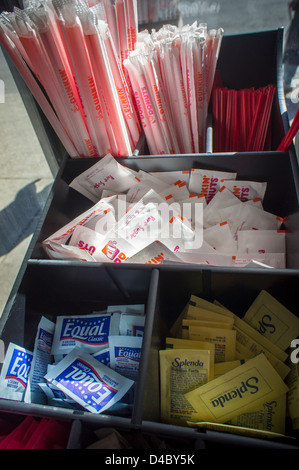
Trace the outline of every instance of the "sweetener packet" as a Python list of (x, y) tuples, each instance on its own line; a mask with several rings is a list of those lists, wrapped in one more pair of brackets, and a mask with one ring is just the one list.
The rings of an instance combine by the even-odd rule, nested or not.
[(109, 336), (110, 362), (110, 367), (121, 375), (134, 381), (134, 384), (129, 391), (123, 398), (124, 403), (132, 404), (134, 401), (134, 397), (139, 370), (140, 361), (142, 349), (143, 336), (124, 336), (118, 335), (120, 336)]
[(48, 366), (52, 361), (51, 352), (55, 328), (55, 324), (43, 316), (38, 324), (33, 353), (33, 358), (24, 399), (25, 403), (44, 403), (44, 395), (40, 388), (39, 383), (44, 382), (44, 375), (46, 374)]
[(120, 320), (120, 335), (129, 336), (139, 336), (143, 337), (144, 331), (144, 327), (146, 318), (145, 315), (136, 314), (138, 315), (130, 314), (122, 314)]
[(164, 189), (163, 191), (159, 191), (159, 194), (163, 197), (168, 201), (173, 200), (179, 202), (180, 202), (188, 198), (190, 194), (187, 186), (185, 182), (181, 182), (179, 181)]
[(220, 253), (233, 253), (237, 251), (237, 243), (234, 239), (232, 235), (231, 231), (227, 222), (226, 221), (221, 223), (203, 230), (203, 239), (211, 246)]
[(134, 382), (128, 378), (124, 377), (98, 361), (89, 354), (76, 347), (49, 372), (46, 374), (45, 379), (54, 385), (79, 404), (92, 413), (99, 414), (103, 412), (119, 401), (130, 389)]
[(74, 400), (69, 397), (62, 391), (54, 385), (50, 383), (40, 383), (39, 385), (41, 389), (47, 398), (47, 401), (48, 405), (74, 409), (81, 409), (83, 408), (74, 401)]
[(114, 210), (112, 204), (113, 200), (118, 196), (112, 196), (101, 200), (89, 209), (71, 221), (51, 235), (42, 242), (45, 247), (49, 244), (49, 242), (62, 244), (66, 244), (75, 229), (79, 225), (86, 225), (90, 223), (93, 218), (97, 218), (106, 215), (109, 210)]
[(237, 204), (241, 204), (241, 201), (234, 195), (224, 186), (222, 186), (212, 199), (203, 210), (203, 220), (204, 228), (208, 228), (223, 222), (222, 210), (227, 207), (231, 207)]
[(0, 378), (0, 397), (12, 400), (23, 401), (28, 382), (28, 380), (33, 358), (33, 353), (24, 348), (12, 343), (10, 343), (6, 352), (5, 359), (2, 368)]
[(125, 261), (125, 263), (148, 264), (160, 264), (164, 261), (179, 261), (178, 257), (168, 248), (159, 241), (155, 241), (150, 245), (146, 247), (142, 250), (130, 258), (129, 260)]
[(122, 375), (136, 381), (138, 376), (140, 360), (142, 348), (142, 344), (143, 338), (140, 336), (129, 336), (113, 335), (109, 337), (110, 361), (110, 367)]
[(57, 317), (52, 349), (52, 356), (61, 355), (69, 353), (75, 346), (89, 353), (94, 353), (108, 346), (108, 337), (112, 334), (118, 334), (119, 328), (120, 315), (116, 313), (94, 313), (87, 315), (61, 316)]
[(130, 170), (127, 169), (118, 163), (111, 154), (107, 154), (106, 156), (99, 160), (96, 164), (75, 178), (69, 185), (72, 188), (76, 190), (91, 200), (96, 203), (101, 199), (103, 190), (114, 191), (115, 194), (121, 193), (127, 191), (135, 181), (135, 177)]
[(243, 230), (238, 232), (238, 237), (237, 241), (238, 247), (238, 252), (247, 253), (285, 253), (286, 249), (286, 242), (285, 231), (269, 230)]
[[(98, 257), (98, 252), (101, 252), (102, 244), (105, 234), (102, 235), (91, 229), (83, 226), (77, 226), (73, 232), (69, 242), (68, 246), (81, 248), (81, 250), (85, 250), (93, 257), (96, 262)], [(100, 256), (101, 259), (101, 253)]]
[(160, 171), (154, 172), (150, 172), (151, 175), (156, 177), (168, 184), (174, 184), (179, 181), (180, 182), (184, 182), (188, 185), (189, 181), (190, 171), (186, 170), (187, 171), (184, 170), (180, 171), (164, 171), (166, 172)]
[(91, 355), (94, 357), (94, 358), (103, 364), (109, 367), (110, 363), (110, 351), (109, 346), (108, 348), (102, 349)]
[(244, 181), (238, 180), (234, 181), (228, 180), (222, 180), (222, 182), (225, 186), (228, 189), (237, 197), (243, 202), (244, 202), (258, 198), (263, 201), (265, 194), (267, 186), (267, 182)]
[(195, 169), (191, 169), (189, 183), (188, 188), (190, 193), (203, 194), (206, 196), (207, 203), (209, 203), (215, 195), (222, 185), (221, 180), (235, 180), (238, 174), (234, 172), (227, 172), (212, 170)]
[(223, 221), (227, 221), (229, 225), (234, 238), (237, 239), (238, 233), (239, 231), (244, 230), (258, 229), (263, 230), (279, 230), (283, 222), (283, 218), (277, 216), (269, 212), (260, 209), (250, 204), (244, 203), (243, 203), (229, 207), (223, 208), (222, 213)]
[(67, 260), (84, 261), (95, 262), (94, 258), (89, 252), (78, 247), (62, 244), (50, 241), (48, 241), (44, 246), (44, 250), (50, 259), (57, 260)]
[(125, 314), (137, 314), (144, 315), (145, 311), (145, 305), (143, 304), (126, 304), (122, 305), (111, 305), (107, 306), (107, 312)]

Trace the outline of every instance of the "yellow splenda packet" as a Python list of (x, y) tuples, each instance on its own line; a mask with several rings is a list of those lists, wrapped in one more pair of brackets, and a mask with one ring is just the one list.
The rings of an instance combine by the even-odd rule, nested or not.
[(252, 358), (260, 354), (260, 353), (264, 353), (267, 358), (272, 365), (277, 371), (283, 379), (289, 374), (290, 368), (283, 362), (274, 355), (267, 349), (262, 345), (256, 341), (237, 327), (235, 327), (236, 333), (236, 351), (242, 354), (248, 358)]
[(215, 364), (214, 367), (214, 378), (215, 378), (228, 372), (241, 365), (243, 361), (239, 360), (233, 360), (235, 361), (220, 362)]
[(276, 399), (268, 401), (246, 413), (237, 416), (230, 420), (228, 424), (256, 429), (281, 434), (285, 434), (286, 410), (286, 394), (276, 398)]
[(294, 426), (294, 420), (299, 420), (299, 363), (292, 363), (289, 359), (288, 364), (290, 367), (290, 372), (286, 379), (286, 383), (289, 388), (287, 395), (287, 404), (288, 412), (293, 423)]
[(182, 332), (181, 334), (182, 338), (187, 339), (188, 337), (188, 332), (189, 326), (206, 327), (217, 328), (228, 329), (232, 329), (228, 324), (219, 322), (220, 321), (214, 321), (196, 320), (187, 318), (182, 320)]
[(195, 340), (206, 341), (211, 342), (215, 344), (215, 363), (228, 361), (235, 360), (236, 332), (237, 331), (219, 328), (199, 327), (190, 325), (186, 327), (188, 331), (188, 336), (190, 340)]
[(289, 310), (266, 291), (262, 290), (245, 314), (244, 320), (254, 328), (261, 334), (282, 349), (285, 350), (290, 346), (291, 341), (299, 335), (299, 319)]
[[(244, 413), (235, 417), (226, 423), (227, 424), (266, 431), (281, 434), (285, 434), (286, 406), (286, 393), (272, 401), (268, 401), (246, 413)], [(241, 365), (241, 361), (232, 361), (215, 364), (214, 375), (214, 379), (223, 374)]]
[(186, 349), (168, 349), (159, 351), (160, 367), (160, 395), (161, 419), (165, 422), (178, 425), (186, 425), (186, 421), (192, 419), (195, 411), (192, 405), (188, 402), (184, 396), (185, 393), (199, 387), (207, 382), (210, 377), (210, 350)]
[(196, 412), (190, 421), (203, 421), (220, 423), (224, 423), (243, 413), (248, 412), (266, 402), (274, 400), (287, 392), (288, 388), (279, 375), (267, 359), (264, 354), (260, 355), (247, 361), (240, 366), (190, 392), (186, 393), (185, 397)]
[(216, 321), (227, 324), (227, 328), (232, 328), (234, 323), (234, 319), (231, 317), (227, 316), (224, 314), (222, 314), (207, 310), (202, 308), (189, 305), (186, 310), (186, 318), (197, 320), (208, 321)]
[(215, 344), (208, 342), (191, 340), (179, 338), (171, 338), (167, 337), (165, 340), (165, 349), (191, 349), (210, 350), (210, 373), (209, 380), (214, 379), (215, 355)]

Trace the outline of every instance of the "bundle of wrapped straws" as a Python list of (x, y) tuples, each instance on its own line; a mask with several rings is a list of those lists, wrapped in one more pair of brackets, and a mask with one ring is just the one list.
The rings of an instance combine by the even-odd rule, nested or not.
[(13, 12), (3, 12), (0, 16), (0, 42), (8, 54), (69, 154), (71, 158), (88, 157), (102, 157), (110, 152), (113, 156), (129, 156), (133, 154), (143, 129), (150, 153), (157, 155), (201, 152), (205, 150), (205, 135), (207, 112), (222, 35), (223, 29), (208, 31), (205, 24), (178, 27), (166, 25), (158, 31), (138, 31), (137, 0), (24, 0), (24, 9), (15, 8)]

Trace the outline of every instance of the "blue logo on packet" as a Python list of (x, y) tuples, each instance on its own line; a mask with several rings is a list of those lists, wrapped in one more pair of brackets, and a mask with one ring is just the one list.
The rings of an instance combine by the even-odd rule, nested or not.
[(107, 316), (105, 317), (95, 317), (83, 319), (81, 318), (73, 318), (71, 317), (63, 319), (62, 324), (60, 340), (61, 341), (72, 339), (86, 344), (99, 346), (103, 345), (108, 344), (108, 339), (110, 324), (111, 316)]
[(123, 347), (115, 347), (115, 357), (120, 358), (126, 358), (130, 360), (130, 361), (134, 361), (139, 362), (140, 360), (141, 352), (141, 348)]
[(42, 328), (40, 328), (38, 339), (39, 347), (40, 349), (44, 349), (48, 351), (51, 350), (53, 338), (53, 334), (47, 331)]
[(78, 358), (55, 378), (55, 381), (65, 388), (67, 391), (71, 392), (87, 405), (93, 408), (96, 412), (100, 412), (102, 408), (108, 404), (117, 393), (118, 391), (103, 381), (94, 368), (81, 359)]
[(33, 354), (22, 351), (18, 349), (14, 349), (11, 358), (5, 378), (8, 379), (15, 379), (25, 388), (27, 387), (28, 379), (29, 374), (33, 357)]

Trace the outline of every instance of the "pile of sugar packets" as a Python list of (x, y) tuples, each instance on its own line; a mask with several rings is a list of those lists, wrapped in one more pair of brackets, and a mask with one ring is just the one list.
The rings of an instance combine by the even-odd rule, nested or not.
[(285, 240), (284, 219), (279, 215), (271, 213), (264, 208), (263, 204), (268, 182), (260, 181), (244, 181), (238, 178), (238, 173), (231, 171), (218, 171), (214, 169), (194, 168), (181, 171), (162, 171), (150, 172), (142, 170), (136, 171), (121, 164), (109, 154), (73, 179), (70, 184), (70, 191), (78, 191), (94, 203), (88, 210), (43, 240), (43, 246), (50, 259), (80, 259), (93, 262), (156, 264), (162, 263), (187, 263), (216, 266), (243, 267), (253, 266), (258, 267), (285, 268)]

